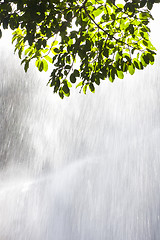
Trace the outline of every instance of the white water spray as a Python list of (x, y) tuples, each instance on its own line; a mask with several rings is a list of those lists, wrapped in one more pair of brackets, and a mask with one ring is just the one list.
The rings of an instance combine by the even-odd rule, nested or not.
[[(70, 98), (63, 101), (52, 95), (51, 90), (44, 86), (45, 76), (39, 75), (31, 70), (26, 75), (17, 63), (17, 57), (14, 57), (6, 50), (6, 41), (0, 51), (0, 74), (1, 78), (0, 85), (0, 155), (1, 159), (0, 184), (0, 240), (7, 240), (149, 240), (160, 240), (160, 151), (159, 147), (160, 137), (160, 98), (159, 63), (149, 67), (144, 72), (138, 72), (132, 77), (126, 76), (125, 80), (118, 80), (113, 84), (105, 81), (102, 87), (98, 87), (95, 94), (89, 94), (85, 96), (75, 93)], [(156, 35), (156, 28), (152, 35)], [(157, 44), (157, 38), (153, 38)]]

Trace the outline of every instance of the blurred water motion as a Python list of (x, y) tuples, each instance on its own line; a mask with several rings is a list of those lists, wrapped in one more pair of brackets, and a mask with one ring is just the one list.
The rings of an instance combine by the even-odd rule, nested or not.
[(46, 75), (39, 74), (31, 69), (27, 74), (23, 74), (23, 69), (18, 65), (16, 56), (12, 57), (5, 47), (6, 41), (0, 51), (0, 61), (1, 65), (0, 72), (1, 79), (0, 84), (0, 156), (1, 160), (0, 183), (0, 240), (117, 240), (160, 240), (160, 184), (159, 180), (160, 172), (160, 87), (158, 63), (142, 72), (137, 72), (132, 78), (127, 75), (124, 80), (118, 80), (113, 84), (105, 81), (102, 86), (97, 88), (96, 94), (80, 95), (76, 91), (69, 99), (61, 100), (51, 94), (51, 90), (44, 86)]

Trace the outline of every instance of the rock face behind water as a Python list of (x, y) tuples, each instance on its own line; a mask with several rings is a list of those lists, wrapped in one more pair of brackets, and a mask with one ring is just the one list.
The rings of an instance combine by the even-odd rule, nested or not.
[(0, 203), (0, 239), (5, 240), (108, 240), (160, 240), (160, 183), (159, 179), (160, 173), (160, 94), (159, 65), (152, 66), (142, 72), (138, 72), (132, 77), (126, 76), (125, 80), (118, 80), (113, 84), (106, 81), (96, 90), (96, 94), (80, 95), (75, 91), (70, 98), (62, 101), (57, 97), (52, 95), (51, 89), (45, 87), (48, 76), (39, 74), (32, 68), (26, 75), (17, 62), (16, 56), (12, 56), (5, 41), (0, 51), (0, 118)]

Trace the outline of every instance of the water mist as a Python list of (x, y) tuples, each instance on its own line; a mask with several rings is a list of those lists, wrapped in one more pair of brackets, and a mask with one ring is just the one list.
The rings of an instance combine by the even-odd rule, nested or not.
[[(159, 146), (160, 138), (160, 87), (158, 63), (158, 57), (156, 64), (141, 72), (140, 71), (131, 77), (127, 75), (124, 80), (116, 80), (114, 84), (105, 81), (96, 89), (96, 93), (85, 96), (75, 91), (69, 99), (61, 100), (57, 96), (53, 96), (50, 88), (45, 87), (47, 76), (30, 69), (26, 75), (20, 66), (16, 56), (12, 56), (10, 46), (6, 46), (6, 40), (0, 49), (0, 74), (1, 78), (0, 85), (0, 168), (0, 240), (7, 240), (150, 240), (160, 240), (160, 150)], [(153, 30), (153, 35), (157, 33)]]

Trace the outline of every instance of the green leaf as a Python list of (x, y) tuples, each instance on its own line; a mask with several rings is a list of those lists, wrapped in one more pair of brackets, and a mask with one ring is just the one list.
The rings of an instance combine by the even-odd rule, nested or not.
[(70, 89), (72, 86), (72, 84), (68, 81), (67, 80), (67, 84)]
[(58, 90), (60, 91), (61, 90), (63, 92), (61, 88), (60, 89), (60, 90), (59, 89), (60, 85), (60, 81), (59, 78), (56, 78), (54, 81), (54, 86), (55, 84), (54, 91), (55, 92), (59, 91)]
[(71, 62), (71, 58), (69, 54), (66, 58), (66, 63), (70, 64)]
[(107, 14), (103, 14), (102, 17), (103, 20), (107, 22), (109, 19), (109, 15)]
[(25, 55), (27, 55), (30, 51), (31, 50), (30, 47), (25, 50)]
[(51, 57), (47, 55), (48, 56), (44, 56), (45, 59), (51, 63), (53, 62), (51, 61), (53, 61)]
[(84, 51), (90, 51), (91, 49), (91, 43), (87, 38), (86, 40), (86, 45), (84, 47)]
[[(94, 5), (93, 7), (92, 3), (90, 3), (91, 5), (87, 7), (88, 12), (89, 11), (93, 11), (94, 9)], [(89, 2), (88, 1), (88, 3), (89, 3)]]
[(58, 41), (56, 40), (52, 42), (51, 46), (54, 46), (58, 44)]
[(103, 52), (103, 54), (107, 59), (109, 56), (109, 51), (106, 47)]
[(100, 85), (100, 79), (99, 78), (95, 78), (95, 83), (98, 85)]
[(144, 32), (148, 32), (148, 29), (143, 27), (144, 28), (139, 29)]
[(18, 52), (19, 57), (21, 60), (23, 49), (23, 47), (21, 47)]
[(59, 95), (62, 100), (64, 98), (64, 94), (62, 90), (59, 90)]
[(43, 59), (42, 61), (43, 63), (43, 70), (46, 72), (48, 69), (48, 65), (47, 61)]
[(134, 74), (135, 70), (134, 66), (133, 65), (133, 64), (129, 65), (128, 68), (129, 72), (132, 76)]
[(64, 93), (68, 94), (70, 91), (69, 87), (65, 84), (62, 88), (64, 92)]
[(25, 72), (27, 72), (27, 71), (29, 67), (29, 61), (26, 61), (24, 67)]
[(76, 86), (77, 89), (78, 87), (83, 85), (83, 81), (79, 82)]
[(147, 65), (148, 63), (149, 65), (149, 59), (148, 55), (143, 55), (142, 57)]
[(98, 8), (91, 13), (96, 17), (100, 15), (103, 11), (103, 8)]
[(141, 8), (144, 7), (147, 2), (147, 0), (141, 0), (140, 5)]
[(79, 71), (76, 69), (75, 69), (73, 73), (75, 77), (79, 77), (80, 75)]
[(67, 14), (66, 19), (67, 20), (71, 20), (72, 16), (72, 12), (71, 11)]
[(84, 94), (86, 94), (87, 89), (88, 85), (86, 85), (88, 84), (84, 85), (83, 90)]
[(134, 33), (134, 29), (133, 24), (130, 24), (128, 28), (131, 34), (133, 34)]
[(147, 57), (149, 58), (149, 61), (151, 64), (154, 63), (154, 55), (150, 54), (152, 53), (147, 53)]
[(144, 40), (142, 41), (143, 45), (148, 47), (148, 42)]
[(9, 18), (7, 17), (8, 18), (4, 18), (3, 21), (3, 28), (5, 29), (9, 28), (8, 27)]
[(150, 0), (148, 0), (147, 5), (148, 9), (151, 10), (153, 6), (153, 2)]
[(76, 78), (74, 74), (72, 73), (70, 76), (70, 80), (73, 84), (74, 83), (76, 82)]
[(86, 57), (86, 54), (84, 50), (80, 49), (79, 48), (78, 53), (79, 57), (82, 59)]
[(41, 73), (43, 70), (43, 61), (41, 61), (38, 67), (38, 69)]
[(66, 69), (70, 69), (72, 67), (70, 65), (66, 65), (65, 68)]
[(36, 67), (38, 68), (41, 61), (40, 59), (37, 59), (35, 63)]
[(138, 60), (134, 59), (133, 62), (134, 66), (138, 69), (140, 69), (139, 62)]
[(116, 17), (115, 14), (112, 13), (111, 15), (111, 19), (114, 20), (115, 20)]
[(59, 53), (60, 51), (58, 48), (54, 48), (53, 50), (55, 53)]
[(123, 79), (124, 77), (124, 75), (122, 71), (117, 71), (117, 74), (118, 78)]
[(91, 84), (90, 82), (89, 87), (90, 91), (94, 93), (95, 92), (95, 88), (92, 82)]
[(117, 62), (119, 60), (120, 56), (118, 52), (117, 53), (115, 59)]

